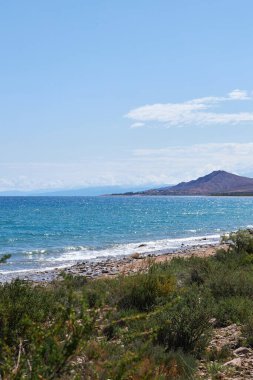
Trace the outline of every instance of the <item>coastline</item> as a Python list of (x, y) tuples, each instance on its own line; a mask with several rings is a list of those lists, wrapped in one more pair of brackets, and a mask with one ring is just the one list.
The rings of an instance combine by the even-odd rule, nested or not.
[(64, 270), (64, 273), (75, 275), (84, 275), (88, 278), (113, 277), (119, 275), (128, 275), (144, 271), (149, 267), (151, 263), (161, 263), (169, 261), (177, 257), (185, 258), (194, 257), (206, 257), (214, 255), (217, 249), (222, 244), (213, 244), (199, 245), (191, 247), (186, 247), (172, 251), (156, 251), (146, 254), (140, 254), (137, 252), (129, 256), (118, 258), (109, 258), (103, 262), (102, 261), (86, 263), (80, 263)]
[(150, 251), (145, 252), (145, 244), (140, 244), (139, 247), (141, 252), (138, 252), (138, 247), (135, 253), (126, 255), (107, 257), (103, 258), (99, 257), (95, 259), (89, 259), (78, 262), (76, 264), (62, 268), (55, 268), (51, 270), (17, 273), (0, 274), (0, 283), (9, 282), (18, 278), (22, 280), (29, 281), (36, 283), (47, 283), (60, 278), (63, 275), (84, 276), (89, 279), (92, 279), (106, 277), (113, 277), (119, 275), (128, 275), (140, 272), (145, 271), (151, 263), (162, 263), (170, 260), (176, 257), (181, 257), (185, 258), (194, 257), (207, 257), (215, 254), (216, 250), (221, 246), (221, 242), (215, 243), (204, 243), (207, 238), (203, 238), (203, 243), (189, 246), (182, 244), (180, 248), (176, 249), (170, 249), (172, 248)]

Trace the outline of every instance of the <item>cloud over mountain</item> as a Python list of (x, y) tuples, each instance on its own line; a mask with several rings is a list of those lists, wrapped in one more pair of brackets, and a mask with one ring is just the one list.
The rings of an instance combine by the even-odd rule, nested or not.
[(223, 106), (230, 102), (239, 102), (252, 101), (252, 96), (247, 91), (235, 89), (223, 97), (212, 96), (194, 99), (180, 103), (159, 103), (142, 106), (129, 111), (126, 116), (128, 118), (134, 121), (131, 127), (144, 127), (144, 122), (147, 127), (151, 123), (155, 123), (167, 127), (180, 127), (194, 125), (200, 126), (230, 124), (235, 124), (253, 122), (253, 112), (240, 111), (236, 112), (223, 112)]

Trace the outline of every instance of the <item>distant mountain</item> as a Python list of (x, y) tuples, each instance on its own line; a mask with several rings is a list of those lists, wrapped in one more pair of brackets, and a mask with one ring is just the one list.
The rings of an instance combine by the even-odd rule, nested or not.
[[(36, 195), (45, 196), (98, 196), (114, 192), (127, 192), (132, 191), (137, 192), (144, 188), (140, 186), (126, 187), (128, 186), (99, 186), (97, 187), (90, 187), (78, 189), (65, 189), (54, 191), (50, 191), (36, 194)], [(145, 188), (148, 189), (148, 187)]]
[(128, 195), (253, 195), (253, 179), (251, 178), (239, 176), (225, 171), (220, 170), (218, 171), (214, 171), (207, 175), (191, 181), (187, 182), (182, 182), (177, 185), (169, 187), (165, 187), (157, 189), (152, 189), (140, 192), (133, 193)]
[[(97, 196), (111, 193), (136, 192), (143, 190), (143, 186), (131, 186), (133, 187), (125, 186), (98, 186), (96, 187), (91, 187), (75, 189), (66, 189), (48, 190), (26, 191), (8, 191), (0, 192), (0, 196)], [(144, 189), (149, 189), (151, 185), (146, 185)]]

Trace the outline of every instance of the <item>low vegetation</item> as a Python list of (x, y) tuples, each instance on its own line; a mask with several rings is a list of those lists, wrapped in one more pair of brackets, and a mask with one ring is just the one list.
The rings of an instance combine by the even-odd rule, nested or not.
[[(226, 348), (220, 351), (208, 351), (207, 347), (214, 327), (223, 327), (235, 323), (242, 326), (245, 344), (253, 347), (253, 235), (248, 231), (240, 231), (224, 238), (225, 248), (218, 250), (215, 256), (206, 258), (176, 258), (165, 264), (150, 264), (149, 272), (111, 279), (87, 280), (83, 277), (64, 276), (59, 280), (45, 286), (32, 284), (18, 280), (0, 286), (0, 379), (71, 379), (112, 380), (129, 379), (135, 380), (196, 379), (197, 362), (205, 357), (210, 361), (210, 373), (216, 373), (221, 363), (227, 356)], [(213, 360), (219, 360), (218, 364), (213, 364)]]

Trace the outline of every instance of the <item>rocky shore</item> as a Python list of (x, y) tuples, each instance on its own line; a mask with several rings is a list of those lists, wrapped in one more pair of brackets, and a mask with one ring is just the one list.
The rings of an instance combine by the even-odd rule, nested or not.
[(153, 263), (164, 262), (170, 260), (174, 257), (185, 257), (196, 256), (200, 257), (213, 255), (217, 249), (217, 245), (203, 245), (199, 246), (182, 248), (173, 252), (160, 251), (156, 252), (156, 251), (146, 254), (141, 254), (137, 252), (129, 256), (117, 258), (108, 258), (103, 261), (84, 262), (65, 269), (64, 272), (74, 275), (84, 275), (88, 278), (96, 278), (106, 276), (114, 276), (120, 274), (129, 275), (138, 272), (145, 271), (150, 264)]
[[(203, 244), (195, 246), (188, 246), (182, 245), (180, 249), (174, 250), (163, 250), (144, 253), (137, 252), (138, 250), (131, 255), (125, 256), (101, 258), (98, 258), (94, 260), (88, 260), (80, 262), (70, 267), (51, 270), (43, 272), (21, 273), (23, 274), (15, 275), (1, 276), (0, 281), (2, 282), (9, 281), (17, 277), (24, 280), (36, 282), (50, 282), (63, 275), (61, 274), (81, 275), (90, 279), (104, 277), (112, 277), (120, 274), (127, 275), (146, 270), (151, 263), (158, 263), (168, 261), (175, 257), (189, 257), (193, 256), (202, 257), (209, 256), (214, 254), (218, 246), (217, 244), (205, 244), (203, 241)], [(140, 251), (145, 250), (145, 245), (143, 244), (139, 245)]]

